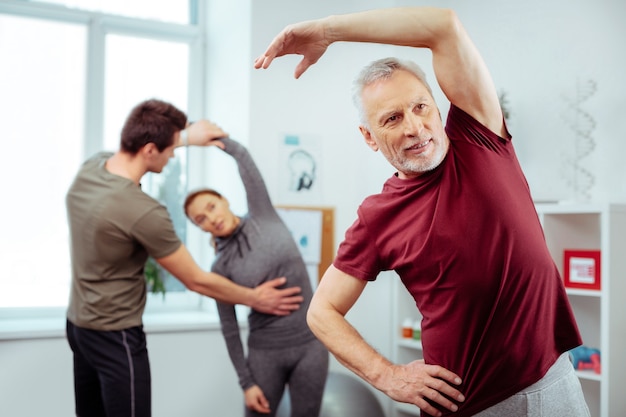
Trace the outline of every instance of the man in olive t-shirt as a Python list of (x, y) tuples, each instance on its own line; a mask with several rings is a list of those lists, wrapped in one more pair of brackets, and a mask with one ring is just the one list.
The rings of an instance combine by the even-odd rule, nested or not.
[(86, 161), (80, 169), (66, 196), (66, 201), (71, 240), (72, 280), (69, 306), (67, 312), (67, 338), (74, 355), (74, 380), (76, 415), (81, 417), (116, 416), (147, 417), (151, 415), (151, 377), (142, 317), (146, 301), (146, 286), (143, 270), (147, 257), (151, 256), (189, 289), (227, 303), (248, 305), (256, 310), (270, 314), (285, 315), (298, 308), (302, 300), (299, 287), (277, 289), (286, 282), (284, 276), (268, 281), (255, 288), (240, 287), (221, 275), (201, 270), (175, 233), (167, 209), (140, 189), (140, 180), (146, 172), (160, 173), (174, 153), (175, 147), (188, 145), (213, 146), (215, 139), (228, 136), (220, 127), (206, 120), (201, 120), (188, 126), (186, 115), (171, 104), (153, 99), (140, 103), (131, 111), (122, 130), (119, 150), (115, 153), (100, 153)]

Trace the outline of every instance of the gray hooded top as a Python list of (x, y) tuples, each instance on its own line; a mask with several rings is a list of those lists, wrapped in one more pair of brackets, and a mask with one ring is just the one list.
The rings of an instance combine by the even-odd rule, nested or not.
[[(229, 278), (236, 283), (245, 286), (254, 287), (273, 278), (286, 277), (288, 282), (284, 286), (301, 286), (304, 300), (299, 309), (286, 316), (269, 315), (252, 310), (248, 317), (249, 326), (248, 347), (263, 349), (283, 348), (303, 344), (315, 338), (306, 323), (306, 314), (312, 295), (312, 289), (307, 269), (292, 235), (272, 205), (267, 189), (258, 169), (246, 148), (234, 140), (228, 138), (220, 140), (225, 144), (225, 151), (236, 160), (247, 198), (248, 211), (234, 232), (228, 237), (216, 237), (216, 258), (212, 266), (212, 271)], [(237, 371), (240, 385), (244, 390), (255, 384), (247, 367), (239, 331), (234, 305), (217, 302), (223, 332), (231, 360)]]

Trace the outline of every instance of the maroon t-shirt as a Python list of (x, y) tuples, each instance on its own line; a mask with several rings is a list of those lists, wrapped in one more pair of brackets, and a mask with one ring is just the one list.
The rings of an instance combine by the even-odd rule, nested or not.
[(345, 239), (340, 245), (334, 266), (345, 273), (364, 280), (374, 280), (380, 271), (393, 270), (398, 273), (423, 316), (422, 329), (423, 354), (426, 363), (440, 365), (460, 375), (464, 382), (460, 388), (466, 397), (455, 416), (470, 416), (501, 401), (539, 380), (562, 353), (581, 344), (581, 338), (559, 273), (548, 250), (527, 182), (518, 163), (510, 138), (499, 137), (457, 107), (451, 106), (446, 125), (446, 132), (451, 142), (448, 154), (439, 167), (414, 179), (403, 180), (394, 175), (385, 184), (381, 193), (366, 198), (358, 209), (358, 218), (346, 233)]

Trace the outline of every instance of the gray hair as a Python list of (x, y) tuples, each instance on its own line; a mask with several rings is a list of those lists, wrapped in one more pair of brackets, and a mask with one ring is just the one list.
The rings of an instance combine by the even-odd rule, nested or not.
[(369, 128), (369, 125), (363, 108), (362, 95), (364, 88), (375, 82), (388, 79), (398, 70), (404, 70), (416, 76), (420, 82), (422, 82), (432, 97), (432, 91), (426, 79), (424, 71), (415, 62), (400, 59), (392, 57), (376, 60), (363, 68), (353, 83), (352, 96), (355, 107), (356, 106), (361, 124)]

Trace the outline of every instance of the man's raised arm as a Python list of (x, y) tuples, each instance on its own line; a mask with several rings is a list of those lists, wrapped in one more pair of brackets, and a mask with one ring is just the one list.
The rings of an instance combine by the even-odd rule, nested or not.
[(255, 60), (254, 68), (268, 68), (275, 58), (290, 54), (295, 54), (304, 56), (295, 69), (295, 77), (299, 78), (309, 67), (317, 62), (332, 43), (343, 41), (376, 43), (425, 48), (431, 49), (433, 56), (433, 67), (440, 87), (451, 103), (462, 109), (499, 135), (505, 135), (502, 115), (495, 87), (485, 63), (453, 10), (428, 7), (401, 7), (330, 16), (323, 18), (289, 25), (275, 37), (264, 53)]

